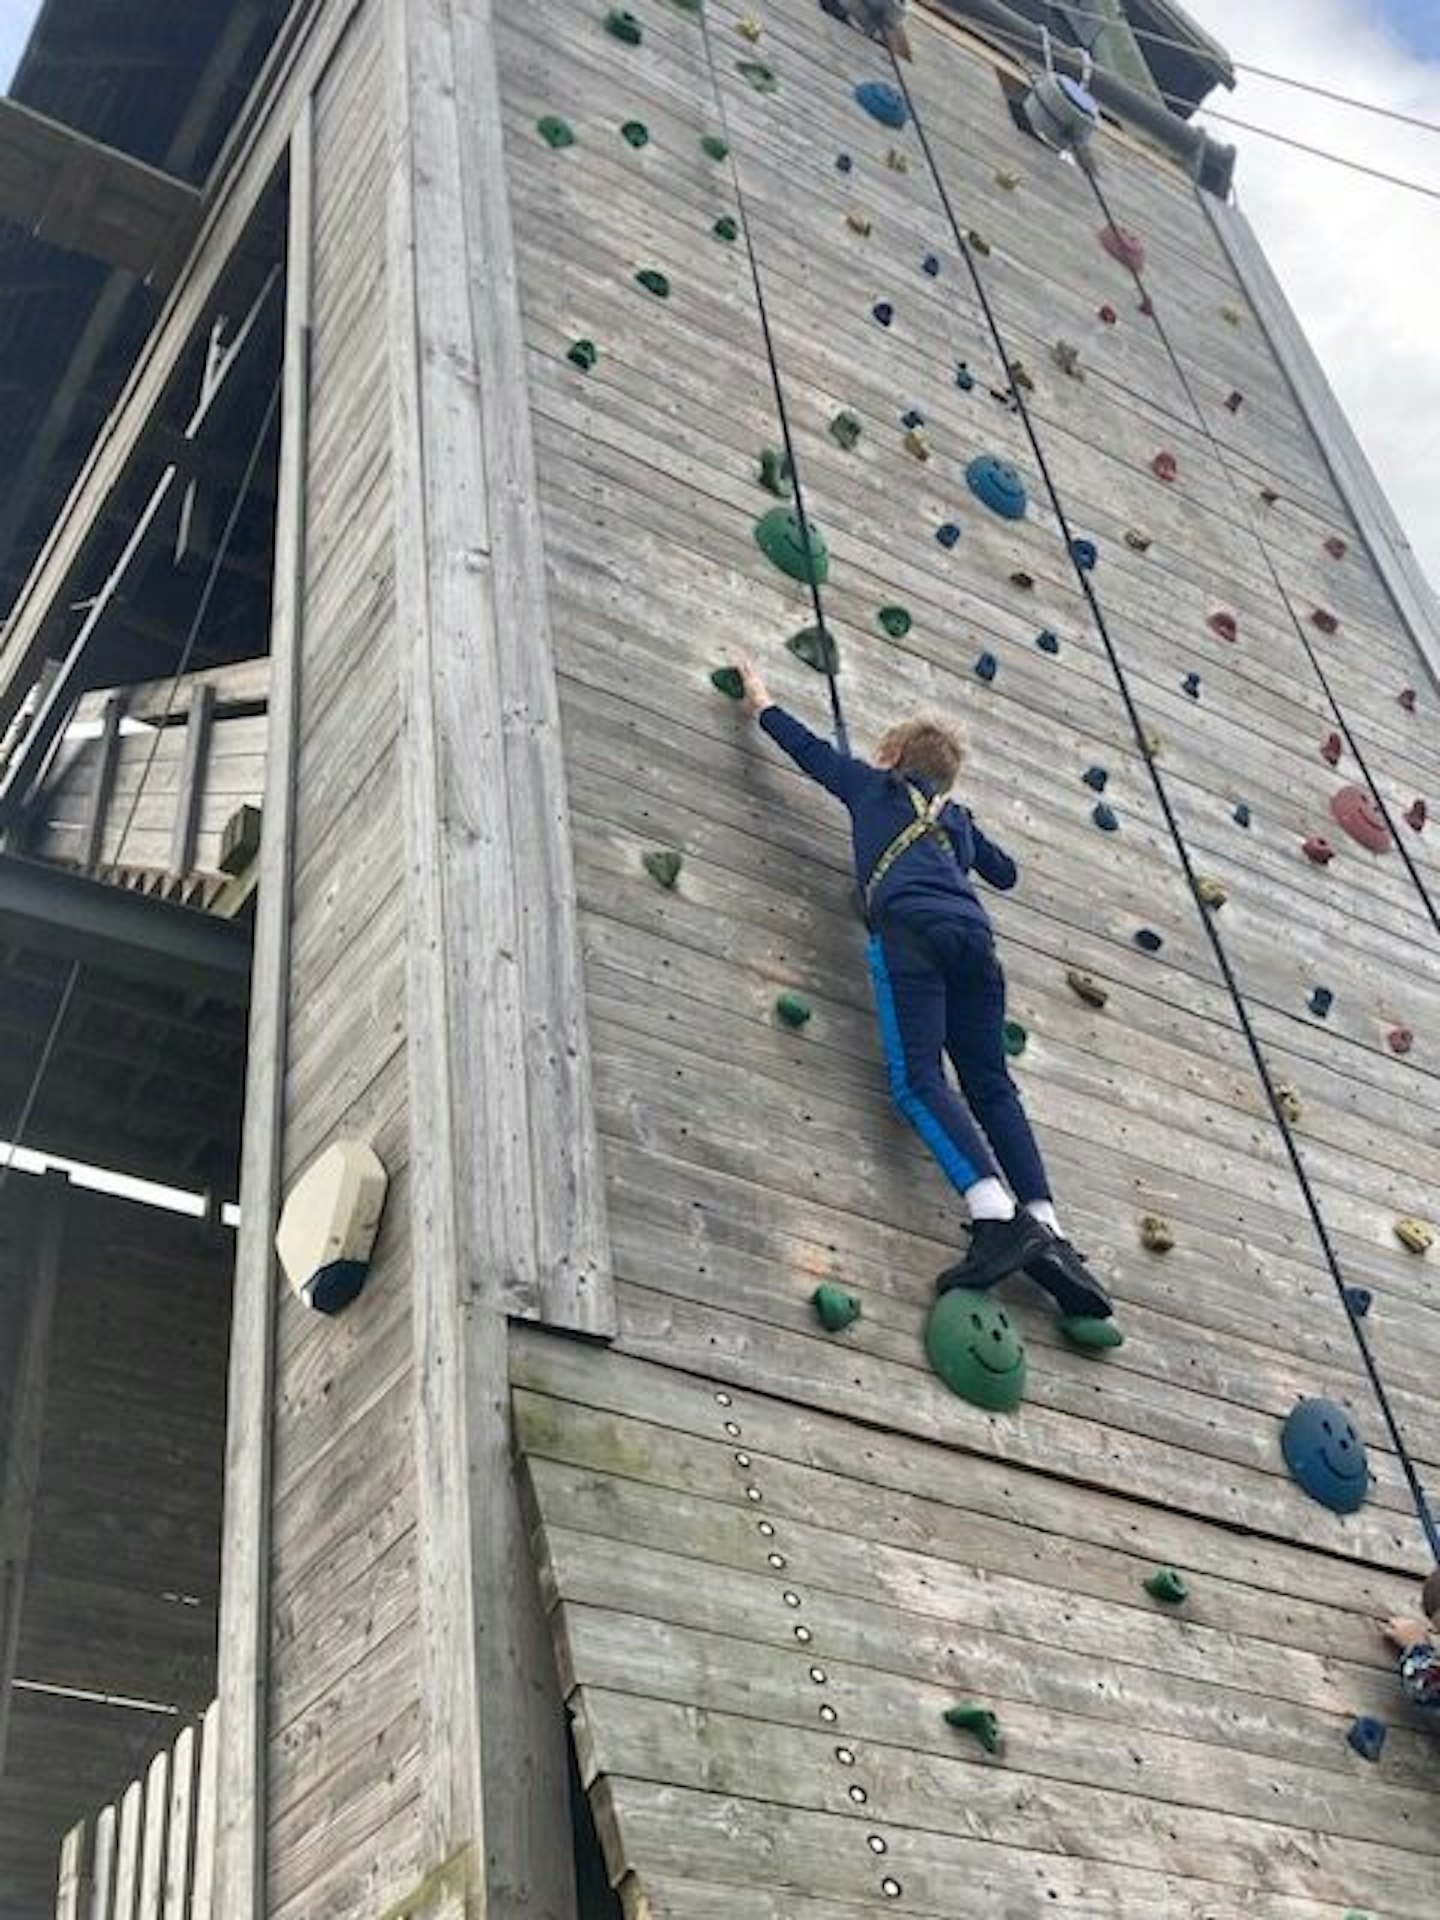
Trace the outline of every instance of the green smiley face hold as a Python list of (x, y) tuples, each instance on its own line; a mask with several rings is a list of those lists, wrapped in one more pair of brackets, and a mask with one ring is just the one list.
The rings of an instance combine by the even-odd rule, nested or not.
[(829, 552), (824, 536), (812, 520), (808, 520), (808, 534), (795, 510), (777, 507), (766, 514), (755, 524), (754, 537), (763, 553), (783, 573), (795, 580), (824, 584), (829, 575)]
[(925, 1342), (927, 1355), (938, 1378), (958, 1396), (990, 1412), (1012, 1411), (1023, 1399), (1026, 1379), (1026, 1356), (1023, 1340), (1005, 1309), (987, 1293), (955, 1288), (939, 1298), (926, 1325)]

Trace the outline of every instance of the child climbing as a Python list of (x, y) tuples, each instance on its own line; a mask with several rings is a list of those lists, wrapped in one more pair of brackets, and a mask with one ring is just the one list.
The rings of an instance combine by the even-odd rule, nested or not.
[[(1064, 1316), (1104, 1318), (1113, 1312), (1107, 1295), (1070, 1242), (1062, 1237), (1041, 1155), (1008, 1068), (1003, 1041), (1005, 986), (990, 922), (969, 878), (971, 870), (1002, 891), (1016, 885), (1017, 866), (949, 796), (963, 760), (959, 732), (942, 720), (920, 715), (889, 729), (869, 761), (841, 753), (776, 704), (752, 661), (739, 666), (747, 706), (764, 730), (805, 773), (842, 801), (850, 813), (855, 862), (870, 930), (869, 959), (891, 1085), (897, 1103), (969, 1207), (973, 1233), (965, 1258), (938, 1276), (937, 1291), (986, 1288), (1020, 1270), (1051, 1294)], [(948, 1053), (965, 1098), (958, 1098), (944, 1073), (943, 1056)]]
[(1426, 1581), (1422, 1597), (1425, 1618), (1397, 1617), (1381, 1624), (1382, 1634), (1400, 1656), (1400, 1677), (1406, 1695), (1412, 1703), (1424, 1710), (1440, 1713), (1440, 1568), (1436, 1568)]

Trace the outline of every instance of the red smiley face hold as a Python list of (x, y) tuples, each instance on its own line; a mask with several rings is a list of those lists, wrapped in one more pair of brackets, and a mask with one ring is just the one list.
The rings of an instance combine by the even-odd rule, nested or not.
[(1387, 1042), (1392, 1052), (1398, 1055), (1408, 1054), (1412, 1048), (1414, 1036), (1412, 1030), (1402, 1025), (1394, 1027), (1387, 1035)]
[(1377, 801), (1373, 794), (1358, 786), (1348, 786), (1341, 789), (1331, 798), (1331, 811), (1338, 824), (1358, 843), (1375, 853), (1385, 853), (1393, 849), (1393, 839)]
[(1217, 611), (1208, 616), (1208, 624), (1212, 632), (1226, 642), (1234, 643), (1238, 636), (1238, 625), (1234, 615), (1225, 611)]
[(1138, 274), (1143, 271), (1146, 256), (1143, 242), (1133, 231), (1117, 224), (1112, 224), (1102, 230), (1099, 237), (1101, 245), (1109, 255)]
[(1178, 474), (1178, 463), (1173, 453), (1162, 450), (1155, 455), (1151, 462), (1152, 471), (1159, 480), (1168, 483), (1175, 481)]

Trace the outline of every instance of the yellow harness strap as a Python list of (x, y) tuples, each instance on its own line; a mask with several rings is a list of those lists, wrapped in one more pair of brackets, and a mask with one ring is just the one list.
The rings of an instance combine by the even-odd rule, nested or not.
[(948, 850), (952, 851), (948, 837), (939, 824), (939, 817), (945, 802), (944, 794), (928, 799), (907, 782), (906, 791), (911, 800), (916, 816), (888, 845), (877, 860), (864, 889), (864, 904), (868, 913), (880, 885), (897, 860), (924, 837), (931, 836)]

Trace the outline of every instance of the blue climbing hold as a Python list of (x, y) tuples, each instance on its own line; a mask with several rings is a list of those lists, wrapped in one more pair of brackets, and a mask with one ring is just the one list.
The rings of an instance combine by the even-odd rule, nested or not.
[(1102, 832), (1111, 833), (1118, 831), (1120, 827), (1119, 818), (1114, 809), (1107, 802), (1099, 801), (1092, 810), (1092, 821)]
[(1104, 791), (1108, 781), (1108, 771), (1103, 767), (1096, 765), (1089, 767), (1082, 777), (1084, 783), (1092, 790), (1099, 793)]
[(1077, 537), (1071, 542), (1071, 553), (1076, 566), (1083, 571), (1093, 571), (1098, 562), (1098, 548), (1095, 542), (1087, 538)]
[(1061, 644), (1059, 638), (1052, 630), (1044, 629), (1035, 636), (1035, 645), (1039, 651), (1048, 655), (1055, 655), (1059, 653)]
[(1192, 671), (1186, 674), (1182, 683), (1183, 690), (1188, 697), (1197, 700), (1201, 697), (1201, 677), (1199, 672)]
[(941, 271), (941, 262), (939, 256), (933, 253), (927, 253), (923, 258), (922, 267), (925, 274), (930, 277), (938, 277)]
[(965, 362), (959, 362), (956, 367), (955, 384), (962, 391), (971, 391), (976, 383), (975, 377)]
[(836, 159), (836, 168), (843, 174), (849, 174), (853, 169), (854, 162), (851, 156), (845, 152), (841, 152)]
[(1135, 945), (1147, 953), (1154, 953), (1160, 951), (1163, 945), (1163, 939), (1160, 934), (1149, 928), (1139, 928), (1133, 936)]
[(1289, 1472), (1301, 1489), (1320, 1504), (1337, 1513), (1355, 1512), (1363, 1505), (1369, 1492), (1370, 1479), (1364, 1442), (1343, 1408), (1329, 1399), (1314, 1397), (1300, 1400), (1287, 1418), (1282, 1433), (1282, 1452)]
[(1312, 989), (1307, 1003), (1310, 1011), (1319, 1018), (1326, 1018), (1333, 1005), (1334, 995), (1332, 990), (1324, 986), (1318, 985)]
[(858, 84), (854, 90), (854, 99), (873, 118), (891, 129), (899, 129), (905, 126), (909, 117), (909, 111), (904, 96), (895, 88), (884, 82), (869, 81)]
[(1387, 1727), (1385, 1722), (1374, 1717), (1362, 1715), (1356, 1718), (1347, 1733), (1347, 1742), (1355, 1752), (1367, 1761), (1376, 1762), (1380, 1759), (1387, 1735)]
[(925, 424), (925, 416), (917, 409), (911, 408), (902, 417), (902, 424), (906, 429), (911, 430), (922, 428)]
[(1346, 1305), (1355, 1319), (1367, 1318), (1373, 1304), (1373, 1294), (1370, 1289), (1352, 1285), (1346, 1285), (1343, 1290)]
[(936, 540), (947, 549), (953, 549), (960, 539), (962, 531), (961, 527), (955, 523), (945, 523), (936, 529)]
[(1239, 802), (1234, 808), (1232, 818), (1236, 824), (1245, 829), (1250, 829), (1252, 817), (1250, 806), (1244, 802)]
[(998, 671), (998, 662), (996, 656), (988, 650), (980, 654), (975, 663), (974, 671), (977, 677), (986, 682), (993, 682)]
[(1011, 463), (994, 454), (983, 454), (972, 460), (966, 468), (967, 483), (974, 494), (988, 507), (1002, 518), (1017, 521), (1025, 517), (1028, 501), (1025, 484), (1019, 472)]
[(893, 316), (893, 306), (887, 302), (879, 302), (872, 309), (873, 318), (883, 327), (887, 328), (892, 324)]

